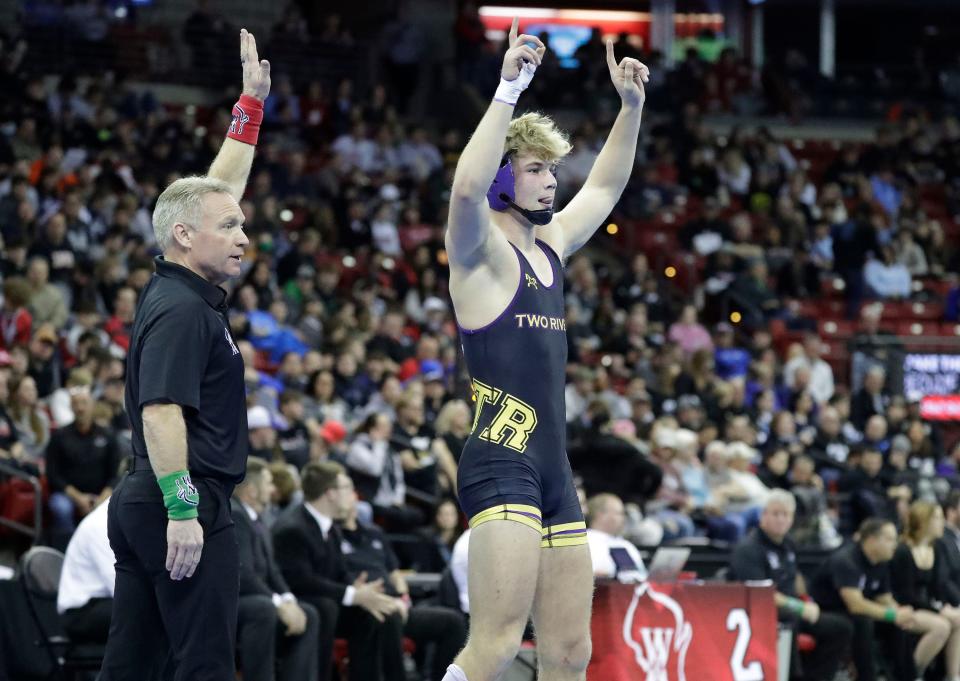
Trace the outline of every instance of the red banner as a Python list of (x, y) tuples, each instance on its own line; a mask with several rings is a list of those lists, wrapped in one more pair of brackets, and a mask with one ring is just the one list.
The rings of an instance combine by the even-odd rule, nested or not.
[(960, 395), (928, 395), (921, 398), (920, 415), (922, 419), (943, 421), (954, 420), (960, 420)]
[(589, 681), (777, 681), (777, 617), (772, 587), (755, 587), (738, 584), (718, 584), (702, 585), (681, 583), (628, 585), (616, 583), (598, 584), (594, 597), (592, 623), (593, 656), (586, 674)]

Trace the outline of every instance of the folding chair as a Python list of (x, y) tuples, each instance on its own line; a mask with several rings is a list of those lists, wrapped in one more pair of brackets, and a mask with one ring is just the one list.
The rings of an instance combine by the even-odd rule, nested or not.
[(20, 581), (24, 590), (29, 610), (40, 637), (36, 644), (45, 649), (50, 659), (52, 669), (48, 678), (56, 678), (65, 681), (78, 678), (78, 672), (100, 670), (105, 647), (97, 645), (76, 645), (69, 640), (62, 628), (56, 608), (57, 594), (65, 554), (50, 547), (38, 546), (31, 548), (20, 560)]

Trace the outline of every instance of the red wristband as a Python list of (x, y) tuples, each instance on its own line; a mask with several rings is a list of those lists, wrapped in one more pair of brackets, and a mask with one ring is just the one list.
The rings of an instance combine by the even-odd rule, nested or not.
[(259, 131), (263, 116), (263, 103), (254, 97), (242, 94), (232, 110), (232, 121), (227, 133), (227, 137), (253, 146), (257, 144)]

